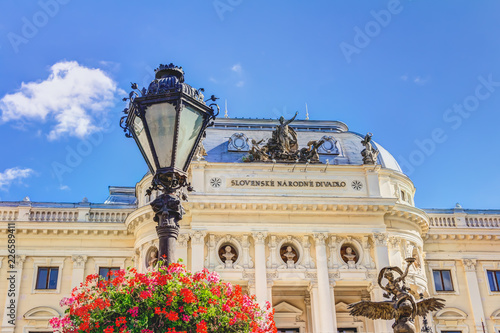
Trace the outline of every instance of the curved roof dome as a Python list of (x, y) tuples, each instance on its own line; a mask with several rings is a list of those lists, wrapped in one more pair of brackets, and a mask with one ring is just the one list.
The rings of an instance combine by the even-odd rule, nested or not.
[[(204, 158), (209, 162), (242, 163), (242, 157), (248, 153), (248, 149), (252, 146), (251, 140), (268, 139), (278, 123), (275, 119), (226, 118), (219, 118), (213, 127), (207, 128), (207, 136), (203, 143), (207, 154)], [(363, 164), (361, 152), (365, 147), (360, 143), (364, 136), (354, 132), (349, 131), (347, 125), (338, 121), (297, 120), (290, 125), (297, 133), (299, 148), (307, 147), (307, 143), (312, 140), (319, 140), (325, 137), (329, 139), (331, 151), (320, 150), (320, 162), (339, 165), (358, 165)], [(377, 162), (382, 167), (402, 172), (400, 167), (394, 157), (378, 143), (372, 141), (375, 147), (380, 151)]]

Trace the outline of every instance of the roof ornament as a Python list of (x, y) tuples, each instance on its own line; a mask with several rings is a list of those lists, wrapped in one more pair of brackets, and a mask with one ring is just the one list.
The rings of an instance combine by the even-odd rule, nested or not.
[(227, 98), (225, 101), (225, 109), (224, 118), (229, 118), (228, 114), (227, 105)]
[(305, 103), (306, 109), (306, 115), (305, 120), (309, 120), (309, 116), (307, 103)]
[(370, 165), (376, 164), (377, 159), (379, 152), (378, 150), (374, 148), (371, 142), (371, 139), (373, 135), (372, 133), (367, 133), (364, 138), (361, 142), (365, 147), (366, 148), (361, 151), (361, 154), (363, 158), (363, 164), (372, 164)]

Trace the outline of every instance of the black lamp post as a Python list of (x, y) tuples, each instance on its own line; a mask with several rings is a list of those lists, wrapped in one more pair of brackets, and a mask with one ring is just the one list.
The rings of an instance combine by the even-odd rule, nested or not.
[[(137, 84), (132, 83), (132, 91), (129, 96), (129, 107), (124, 110), (125, 115), (120, 122), (120, 126), (124, 129), (126, 137), (133, 137), (147, 163), (153, 177), (152, 185), (147, 192), (150, 196), (152, 190), (159, 190), (163, 193), (151, 203), (152, 208), (155, 213), (154, 221), (159, 224), (156, 228), (159, 239), (159, 260), (168, 264), (172, 263), (175, 258), (175, 246), (179, 231), (179, 223), (184, 212), (181, 201), (187, 197), (181, 190), (184, 186), (191, 192), (191, 186), (187, 182), (187, 170), (207, 127), (211, 125), (219, 112), (219, 107), (214, 103), (207, 105), (204, 100), (203, 89), (195, 89), (184, 82), (184, 72), (182, 67), (171, 65), (161, 65), (155, 71), (155, 78), (146, 89), (138, 90)], [(206, 101), (216, 101), (214, 95)]]

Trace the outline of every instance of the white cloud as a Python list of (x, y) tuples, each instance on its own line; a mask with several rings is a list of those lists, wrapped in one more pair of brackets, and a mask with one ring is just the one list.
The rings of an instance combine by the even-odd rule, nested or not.
[(30, 121), (55, 122), (47, 136), (49, 140), (54, 140), (64, 135), (68, 135), (83, 138), (94, 132), (102, 130), (101, 124), (109, 111), (114, 105), (115, 95), (125, 93), (117, 87), (117, 83), (100, 69), (85, 67), (74, 61), (65, 61), (54, 64), (50, 69), (51, 73), (45, 81), (22, 83), (18, 92), (5, 95), (0, 101), (0, 121), (5, 122), (13, 121), (17, 122)]
[(238, 63), (238, 64), (233, 65), (231, 69), (233, 71), (239, 74), (242, 73), (242, 68), (241, 64)]
[(399, 78), (402, 79), (400, 80), (407, 81), (408, 77), (407, 75), (403, 75)]
[(245, 83), (244, 81), (240, 81), (238, 82), (237, 82), (236, 86), (239, 87), (243, 87)]
[(423, 85), (427, 83), (428, 79), (425, 78), (425, 79), (420, 76), (418, 76), (412, 81), (416, 84), (419, 85)]
[(59, 189), (64, 191), (65, 190), (70, 190), (70, 187), (66, 185), (60, 185)]
[(24, 168), (14, 167), (15, 168), (10, 168), (5, 170), (5, 171), (0, 173), (0, 190), (6, 190), (13, 182), (18, 181), (19, 181), (32, 175), (34, 172), (33, 170), (28, 168)]

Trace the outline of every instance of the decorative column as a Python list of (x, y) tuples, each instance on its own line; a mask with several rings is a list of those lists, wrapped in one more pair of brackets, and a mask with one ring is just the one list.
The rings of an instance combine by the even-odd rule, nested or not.
[(3, 333), (14, 333), (17, 321), (17, 312), (19, 305), (20, 286), (22, 277), (23, 266), (26, 256), (24, 255), (15, 255), (15, 265), (7, 261), (7, 282), (6, 286), (7, 292), (5, 305), (2, 310), (4, 314), (2, 320), (2, 326), (0, 332)]
[(330, 281), (330, 294), (332, 306), (332, 310), (333, 326), (334, 332), (337, 332), (336, 312), (335, 301), (334, 288), (336, 284), (336, 282), (332, 281)]
[(391, 266), (401, 267), (405, 266), (403, 264), (403, 257), (401, 251), (401, 238), (392, 236), (393, 237), (390, 237), (388, 241), (389, 247), (389, 254), (390, 262)]
[(313, 323), (311, 309), (311, 298), (309, 294), (306, 294), (304, 298), (304, 301), (306, 309), (306, 333), (314, 333), (313, 328)]
[(264, 232), (256, 232), (252, 234), (254, 240), (255, 246), (255, 285), (256, 297), (259, 304), (263, 307), (268, 300), (267, 293), (266, 259), (265, 256), (265, 240), (268, 234)]
[(73, 264), (72, 276), (71, 285), (72, 288), (79, 286), (84, 280), (85, 276), (85, 264), (87, 260), (87, 256), (85, 255), (72, 255), (71, 259)]
[(330, 257), (328, 267), (331, 269), (338, 269), (339, 267), (338, 257), (337, 252), (338, 254), (339, 250), (338, 246), (341, 239), (341, 238), (338, 237), (334, 235), (330, 236), (330, 240), (328, 243), (329, 250), (330, 254)]
[(375, 261), (377, 270), (379, 270), (383, 268), (384, 267), (390, 266), (387, 243), (387, 235), (383, 233), (374, 233), (373, 235), (375, 243)]
[(253, 268), (254, 266), (252, 259), (250, 255), (250, 247), (249, 236), (248, 234), (244, 234), (243, 236), (242, 234), (242, 246), (243, 250), (242, 257), (243, 260), (242, 265), (245, 269), (249, 268)]
[(320, 320), (321, 318), (319, 332), (324, 333), (333, 333), (337, 331), (334, 328), (333, 311), (328, 272), (328, 267), (325, 240), (329, 236), (325, 233), (317, 233), (313, 235), (316, 242), (316, 252), (318, 288), (319, 306)]
[(315, 281), (311, 281), (311, 283), (308, 290), (309, 290), (311, 296), (312, 314), (312, 324), (310, 327), (312, 328), (312, 332), (317, 333), (321, 332), (321, 324), (320, 309), (318, 291), (318, 285), (317, 280), (313, 280)]
[(244, 271), (243, 274), (243, 278), (248, 280), (247, 284), (248, 288), (248, 292), (250, 295), (254, 295), (256, 294), (255, 287), (255, 275), (249, 272)]
[(190, 238), (190, 235), (186, 233), (180, 233), (177, 242), (176, 256), (175, 260), (177, 263), (178, 259), (182, 259), (183, 263), (187, 263), (188, 253), (188, 242)]
[(191, 235), (191, 271), (194, 273), (203, 270), (204, 266), (203, 264), (204, 262), (204, 240), (206, 233), (203, 231), (196, 230)]
[[(375, 244), (375, 261), (377, 270), (381, 270), (382, 268), (390, 266), (387, 243), (388, 239), (386, 233), (374, 233), (373, 236)], [(389, 321), (383, 320), (375, 320), (374, 323), (375, 333), (382, 333), (393, 332), (392, 328), (393, 320)], [(376, 284), (371, 291), (371, 296), (374, 301), (384, 301), (388, 300), (383, 297), (384, 291)]]
[(468, 293), (470, 303), (470, 307), (472, 310), (473, 318), (476, 332), (483, 332), (482, 321), (485, 322), (484, 316), (484, 312), (480, 293), (477, 276), (476, 269), (477, 259), (463, 259), (462, 261), (463, 263), (466, 277)]
[(303, 265), (304, 266), (308, 269), (312, 269), (315, 268), (314, 262), (313, 261), (311, 257), (310, 250), (311, 244), (309, 241), (309, 237), (310, 236), (306, 235), (302, 237), (302, 243), (304, 254), (304, 260), (302, 261)]
[(272, 297), (272, 288), (274, 284), (274, 282), (271, 277), (267, 276), (267, 300), (271, 305), (273, 304)]
[(271, 235), (270, 234), (268, 243), (269, 251), (269, 259), (266, 266), (269, 268), (276, 269), (278, 266), (277, 260), (278, 256), (277, 251), (278, 251), (277, 246), (277, 240), (275, 235)]
[(211, 234), (208, 234), (207, 246), (207, 250), (208, 252), (205, 261), (205, 267), (210, 270), (214, 270), (216, 266), (217, 262), (217, 251), (216, 247), (218, 239), (220, 239), (220, 236), (217, 236), (217, 240), (215, 234), (209, 233)]
[(371, 260), (371, 251), (370, 236), (363, 236), (362, 241), (364, 256), (363, 254), (363, 259), (365, 268), (370, 269), (375, 268), (374, 264)]

